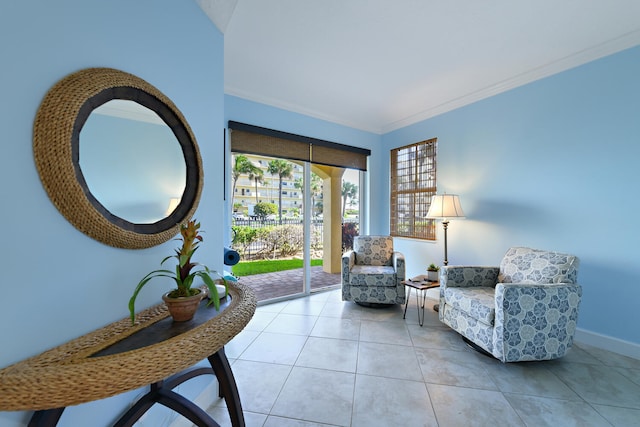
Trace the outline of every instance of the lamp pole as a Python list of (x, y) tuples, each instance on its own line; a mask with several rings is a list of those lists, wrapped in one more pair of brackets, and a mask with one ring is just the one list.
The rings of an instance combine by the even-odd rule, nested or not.
[(445, 218), (442, 222), (443, 227), (444, 231), (444, 260), (443, 265), (448, 265), (447, 248), (447, 231), (449, 223), (450, 222), (446, 219)]
[[(448, 218), (464, 218), (464, 214), (460, 205), (459, 199), (458, 195), (446, 194), (440, 195), (433, 195), (426, 218), (442, 219), (442, 221), (444, 232), (444, 260), (443, 265), (448, 266), (448, 248), (447, 233), (449, 222)], [(437, 304), (433, 307), (435, 311), (439, 311), (439, 305)]]

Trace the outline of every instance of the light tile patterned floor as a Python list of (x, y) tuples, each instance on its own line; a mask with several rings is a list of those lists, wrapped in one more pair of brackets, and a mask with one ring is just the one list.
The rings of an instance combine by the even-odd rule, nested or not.
[[(444, 426), (640, 426), (640, 361), (593, 347), (574, 346), (566, 357), (557, 361), (504, 364), (479, 354), (465, 345), (457, 334), (439, 322), (436, 313), (428, 308), (423, 328), (418, 326), (415, 303), (412, 299), (405, 321), (401, 306), (384, 309), (372, 309), (341, 301), (339, 289), (290, 301), (260, 306), (251, 323), (225, 347), (239, 388), (247, 426), (282, 427), (343, 426)], [(208, 410), (222, 426), (230, 425), (223, 401), (218, 400)]]

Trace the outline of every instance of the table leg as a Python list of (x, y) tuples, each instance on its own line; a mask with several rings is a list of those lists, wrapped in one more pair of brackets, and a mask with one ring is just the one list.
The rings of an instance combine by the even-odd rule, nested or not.
[(182, 415), (199, 427), (221, 427), (218, 423), (210, 417), (210, 415), (204, 410), (191, 401), (169, 389), (160, 389), (156, 397), (157, 402), (169, 408)]
[(245, 423), (239, 394), (234, 377), (223, 347), (216, 353), (208, 358), (210, 363), (219, 383), (219, 392), (225, 399), (231, 421), (233, 427), (244, 427)]
[(177, 375), (167, 380), (151, 384), (149, 391), (141, 398), (119, 419), (115, 422), (114, 427), (132, 427), (154, 404), (158, 403), (171, 409), (193, 422), (197, 427), (219, 427), (219, 424), (212, 419), (208, 413), (194, 403), (171, 390), (176, 386), (196, 376), (212, 373), (210, 368), (196, 368)]
[(55, 426), (59, 420), (65, 408), (65, 407), (52, 409), (35, 411), (30, 420), (28, 427), (38, 427)]
[(181, 414), (199, 427), (220, 427), (207, 413), (192, 402), (171, 390), (178, 385), (199, 375), (214, 374), (217, 378), (219, 385), (219, 392), (226, 402), (233, 427), (245, 427), (244, 419), (238, 391), (233, 374), (223, 347), (216, 353), (208, 357), (211, 367), (193, 368), (168, 379), (151, 385), (149, 392), (144, 396), (120, 418), (114, 427), (132, 427), (137, 420), (155, 403), (159, 403)]
[(422, 303), (420, 306), (420, 295), (416, 289), (416, 303), (418, 314), (419, 326), (423, 326), (425, 315), (424, 310), (426, 298), (426, 292), (425, 290), (421, 290), (420, 292), (422, 296)]
[(407, 290), (406, 292), (407, 294), (405, 300), (405, 306), (404, 310), (403, 319), (407, 318), (406, 317), (406, 313), (408, 304), (409, 304), (411, 291), (411, 287), (407, 286), (405, 286)]
[[(220, 396), (225, 398), (231, 421), (233, 427), (245, 427), (245, 423), (237, 387), (232, 371), (223, 347), (219, 351), (207, 358), (212, 368), (195, 368), (184, 371), (166, 380), (151, 384), (148, 392), (142, 397), (115, 423), (113, 427), (131, 427), (149, 409), (157, 402), (181, 414), (199, 427), (220, 427), (217, 423), (203, 410), (192, 402), (171, 390), (186, 381), (197, 376), (208, 374), (213, 374), (218, 378)], [(30, 427), (47, 427), (56, 426), (65, 408), (52, 409), (37, 411), (33, 414), (28, 425)]]

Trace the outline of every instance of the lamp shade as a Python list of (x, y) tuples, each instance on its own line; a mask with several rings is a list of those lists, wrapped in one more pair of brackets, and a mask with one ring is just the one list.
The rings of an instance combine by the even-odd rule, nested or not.
[(444, 219), (453, 218), (464, 218), (465, 216), (460, 203), (459, 196), (451, 194), (444, 194), (440, 195), (434, 195), (431, 200), (430, 208), (427, 214), (427, 218), (440, 218)]

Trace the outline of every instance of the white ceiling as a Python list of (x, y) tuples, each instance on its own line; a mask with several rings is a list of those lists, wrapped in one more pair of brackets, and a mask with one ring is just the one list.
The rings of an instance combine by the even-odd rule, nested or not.
[[(209, 15), (222, 16), (216, 24), (225, 34), (225, 93), (376, 133), (387, 132), (624, 49), (640, 44), (640, 0), (439, 0), (196, 0)], [(213, 4), (219, 11), (210, 12)]]

